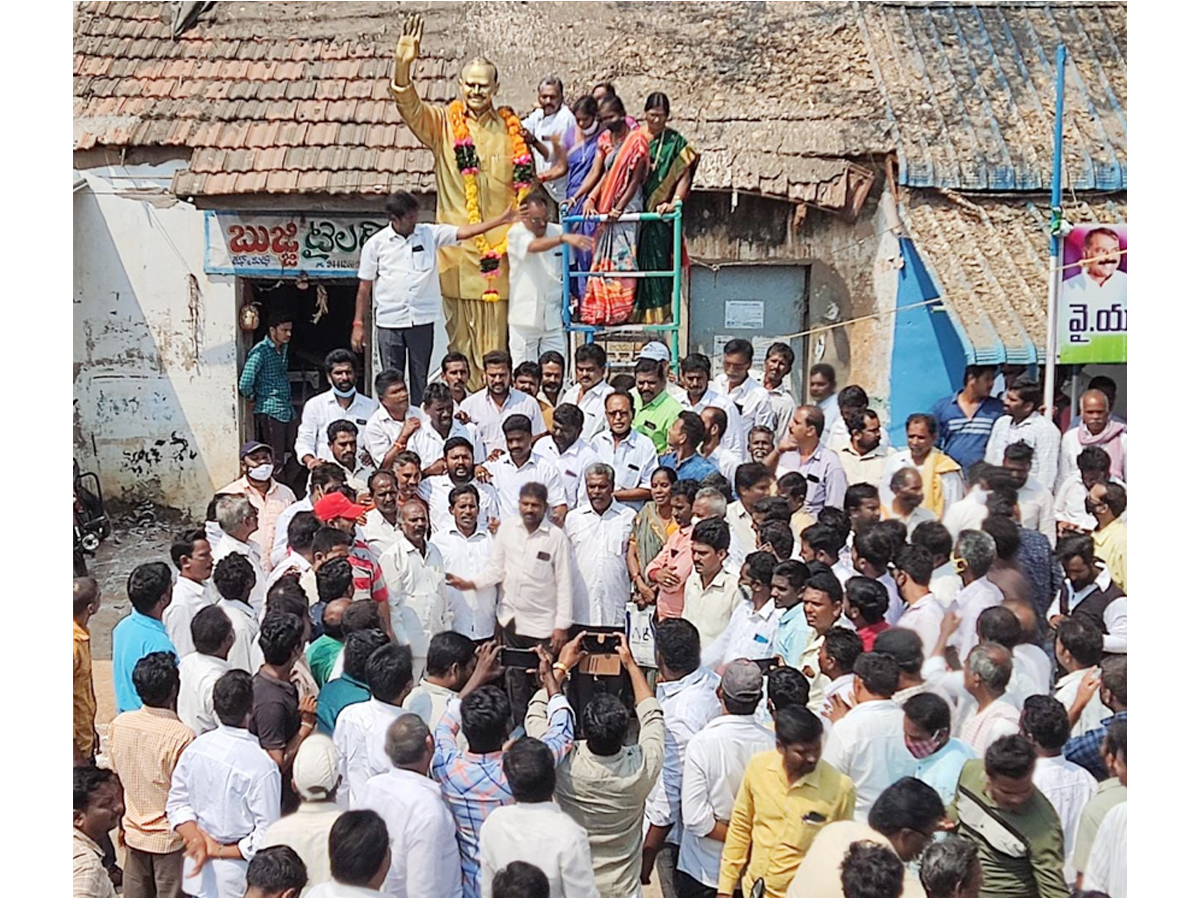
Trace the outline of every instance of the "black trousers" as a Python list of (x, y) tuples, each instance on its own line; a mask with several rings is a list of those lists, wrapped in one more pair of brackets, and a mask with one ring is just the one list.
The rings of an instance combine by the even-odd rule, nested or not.
[[(523, 726), (526, 712), (530, 701), (537, 688), (538, 680), (536, 672), (530, 672), (516, 668), (507, 668), (504, 675), (506, 688), (510, 703), (514, 727)], [(501, 627), (501, 643), (503, 647), (518, 649), (531, 649), (539, 644), (545, 644), (549, 649), (550, 637), (533, 637), (517, 634), (515, 619), (507, 625)]]
[(295, 416), (289, 423), (282, 422), (268, 415), (256, 413), (254, 417), (257, 436), (257, 440), (270, 446), (274, 452), (275, 478), (288, 481), (285, 469), (286, 453), (293, 452), (298, 430), (299, 420)]
[(408, 371), (406, 382), (409, 389), (411, 405), (420, 407), (430, 367), (434, 340), (434, 323), (406, 328), (377, 327), (376, 332), (379, 345), (379, 355), (383, 368), (394, 368), (404, 374), (407, 363)]
[(676, 868), (674, 872), (674, 883), (676, 896), (680, 898), (716, 898), (717, 889), (708, 887), (701, 882), (682, 870)]

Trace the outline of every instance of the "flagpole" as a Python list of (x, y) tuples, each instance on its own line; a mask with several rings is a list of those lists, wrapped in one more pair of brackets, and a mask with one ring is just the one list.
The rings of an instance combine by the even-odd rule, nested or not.
[(1053, 416), (1056, 387), (1056, 379), (1059, 309), (1059, 290), (1062, 274), (1060, 265), (1062, 240), (1058, 233), (1058, 227), (1062, 220), (1062, 173), (1064, 94), (1066, 49), (1064, 44), (1059, 44), (1056, 55), (1056, 96), (1051, 205), (1050, 263), (1048, 283), (1048, 307), (1044, 402), (1047, 416)]

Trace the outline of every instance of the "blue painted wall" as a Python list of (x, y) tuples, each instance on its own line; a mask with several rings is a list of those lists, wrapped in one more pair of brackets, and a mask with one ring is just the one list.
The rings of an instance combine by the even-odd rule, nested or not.
[[(894, 317), (894, 340), (890, 379), (889, 436), (892, 446), (899, 448), (906, 446), (904, 423), (910, 413), (929, 411), (937, 400), (956, 392), (961, 386), (966, 357), (961, 341), (947, 313), (935, 310), (935, 304), (898, 312)], [(925, 269), (911, 240), (905, 238), (899, 241), (904, 264), (899, 276), (896, 307), (903, 307), (939, 296), (939, 292)]]

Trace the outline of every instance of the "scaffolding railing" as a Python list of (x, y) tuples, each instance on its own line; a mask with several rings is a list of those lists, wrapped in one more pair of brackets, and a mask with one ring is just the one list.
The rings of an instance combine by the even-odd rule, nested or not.
[[(621, 271), (593, 272), (589, 270), (576, 270), (571, 267), (571, 248), (565, 245), (563, 255), (563, 299), (562, 312), (564, 327), (568, 332), (583, 333), (586, 343), (593, 343), (597, 334), (649, 334), (666, 337), (671, 356), (671, 368), (676, 369), (679, 359), (679, 335), (681, 316), (682, 278), (682, 206), (677, 206), (665, 213), (644, 212), (623, 214), (616, 222), (662, 221), (671, 223), (673, 235), (672, 269), (660, 271)], [(570, 305), (572, 280), (578, 278), (633, 279), (656, 278), (671, 278), (671, 322), (658, 324), (591, 325), (572, 321)], [(603, 215), (566, 215), (564, 210), (561, 221), (565, 231), (572, 231), (571, 226), (587, 222), (600, 223), (609, 219)]]

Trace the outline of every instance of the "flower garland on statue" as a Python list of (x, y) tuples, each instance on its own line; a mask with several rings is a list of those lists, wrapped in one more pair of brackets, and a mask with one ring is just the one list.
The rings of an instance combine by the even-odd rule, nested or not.
[[(456, 164), (463, 178), (469, 223), (474, 225), (483, 222), (479, 201), (478, 173), (479, 161), (473, 140), (467, 127), (465, 106), (461, 100), (455, 100), (449, 106), (449, 118), (453, 133)], [(502, 107), (497, 111), (504, 122), (512, 143), (513, 183), (516, 202), (520, 203), (529, 192), (535, 176), (533, 161), (522, 135), (522, 125), (510, 107)], [(483, 234), (473, 238), (480, 257), (480, 272), (489, 283), (499, 276), (501, 259), (506, 252), (506, 239), (493, 247)], [(481, 298), (486, 301), (497, 301), (500, 294), (490, 285)]]

